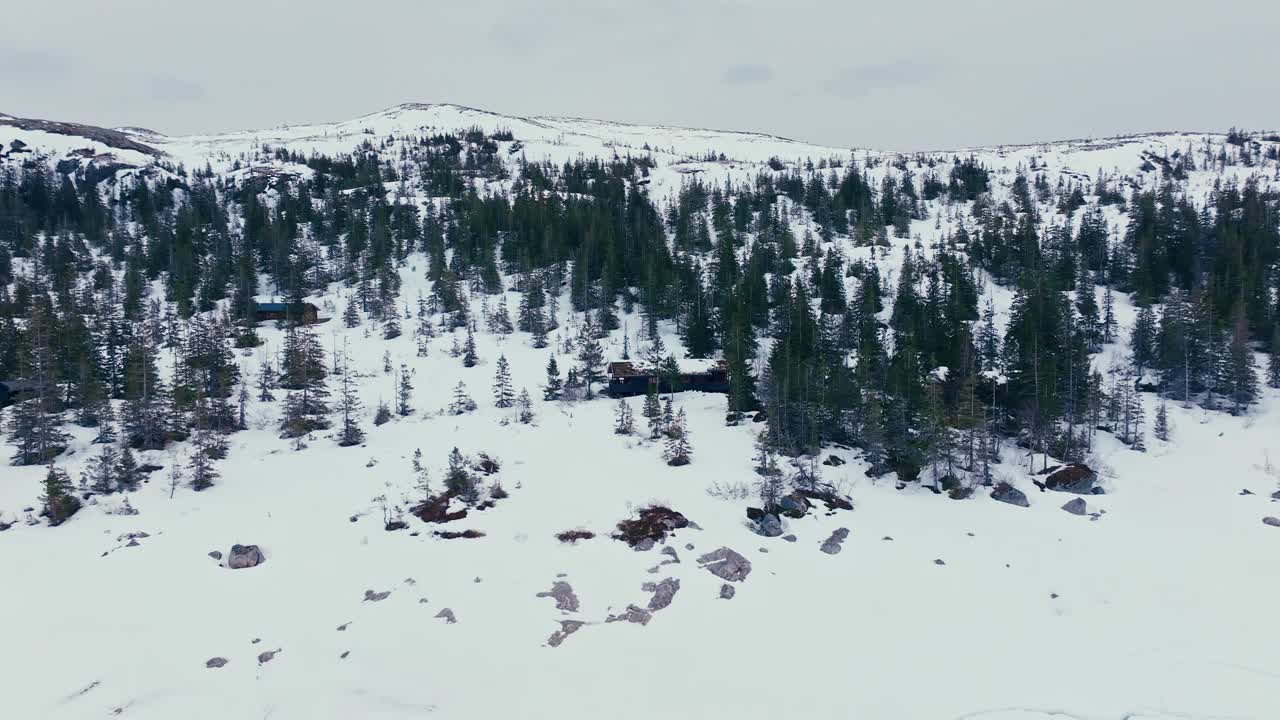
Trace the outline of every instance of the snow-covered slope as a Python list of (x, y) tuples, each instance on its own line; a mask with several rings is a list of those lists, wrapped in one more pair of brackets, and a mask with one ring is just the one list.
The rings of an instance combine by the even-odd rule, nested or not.
[[(384, 373), (384, 353), (413, 374), (415, 414), (368, 430), (364, 446), (343, 449), (324, 431), (300, 452), (278, 436), (279, 402), (250, 404), (250, 430), (234, 434), (216, 487), (201, 493), (168, 487), (162, 470), (127, 501), (139, 514), (121, 514), (120, 495), (86, 508), (58, 529), (23, 522), (36, 502), (43, 469), (0, 466), (0, 522), (16, 523), (0, 539), (0, 716), (18, 718), (256, 719), (381, 718), (965, 718), (971, 720), (1153, 720), (1280, 717), (1280, 530), (1260, 520), (1280, 513), (1280, 392), (1268, 388), (1254, 413), (1240, 418), (1170, 405), (1175, 440), (1140, 454), (1100, 433), (1096, 457), (1108, 494), (1086, 498), (1091, 516), (1061, 511), (1071, 495), (1037, 490), (1020, 454), (1008, 452), (999, 475), (1027, 493), (1030, 508), (999, 503), (982, 493), (959, 503), (915, 485), (897, 490), (893, 476), (872, 480), (859, 453), (836, 447), (823, 452), (847, 462), (820, 469), (856, 506), (787, 522), (794, 541), (758, 537), (744, 523), (745, 500), (719, 490), (753, 480), (752, 447), (760, 425), (724, 426), (724, 397), (693, 392), (677, 396), (690, 419), (695, 461), (684, 468), (667, 467), (657, 443), (612, 433), (614, 402), (534, 402), (535, 423), (523, 426), (488, 396), (499, 354), (510, 360), (515, 384), (538, 398), (548, 351), (531, 348), (526, 333), (477, 335), (481, 364), (467, 369), (450, 352), (451, 336), (436, 337), (422, 358), (410, 333), (386, 342), (369, 326), (347, 329), (336, 319), (320, 327), (327, 348), (347, 346), (365, 405), (394, 397), (395, 374)], [(230, 172), (234, 162), (252, 168), (263, 145), (335, 155), (363, 142), (477, 127), (510, 130), (526, 156), (562, 162), (580, 156), (653, 155), (653, 197), (663, 203), (690, 171), (710, 182), (750, 179), (774, 156), (789, 163), (855, 156), (878, 178), (893, 161), (917, 157), (814, 146), (769, 136), (540, 117), (517, 118), (449, 105), (406, 105), (350, 121), (209, 136), (171, 138), (131, 128), (120, 131), (159, 156), (0, 121), (0, 142), (11, 158), (15, 139), (54, 162), (84, 147), (138, 169), (161, 162)], [(1002, 192), (1033, 160), (1053, 177), (1118, 176), (1153, 184), (1147, 158), (1223, 145), (1222, 135), (1174, 134), (963, 151), (990, 167)], [(453, 447), (498, 458), (506, 498), (447, 527), (485, 533), (474, 539), (442, 539), (416, 517), (399, 533), (384, 530), (384, 517), (420, 499), (410, 461), (419, 448), (437, 489)], [(636, 552), (608, 537), (616, 523), (655, 501), (696, 522), (650, 552)], [(888, 276), (917, 237), (924, 252), (964, 219), (937, 208), (887, 248), (856, 247), (837, 237), (846, 257), (877, 261)], [(698, 558), (724, 546), (744, 555), (752, 567), (730, 600)], [(676, 595), (645, 624), (605, 621), (655, 597), (644, 585), (678, 580)], [(227, 553), (233, 543), (257, 543), (268, 559), (257, 568), (229, 570), (207, 553)], [(401, 269), (405, 302), (429, 292), (422, 255)], [(282, 331), (264, 325), (265, 347), (238, 356), (246, 376), (282, 344)], [(75, 476), (97, 449), (78, 428), (62, 465)], [(346, 305), (351, 290), (337, 285), (311, 299), (330, 317)], [(460, 417), (444, 412), (461, 380), (481, 407)], [(558, 581), (571, 584), (579, 606), (561, 611), (546, 593)], [(1258, 171), (1231, 167), (1192, 175), (1192, 193), (1224, 176)], [(182, 444), (172, 453), (146, 453), (145, 460), (166, 467), (184, 461)], [(1004, 316), (1010, 293), (987, 281), (982, 288)], [(840, 527), (850, 531), (838, 555), (818, 549)], [(588, 529), (597, 537), (566, 545), (555, 534)], [(566, 621), (585, 623), (553, 647), (550, 640)], [(608, 357), (622, 354), (623, 330), (605, 340)], [(1121, 298), (1116, 311), (1131, 326), (1135, 310)], [(681, 346), (673, 327), (662, 327), (668, 347)], [(1113, 345), (1095, 360), (1101, 367), (1120, 351)], [(640, 319), (623, 315), (633, 336)], [(575, 321), (563, 311), (561, 335)]]

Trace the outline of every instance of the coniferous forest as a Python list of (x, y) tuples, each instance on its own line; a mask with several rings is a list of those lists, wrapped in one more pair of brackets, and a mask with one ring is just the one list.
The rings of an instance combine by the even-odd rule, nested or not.
[[(767, 417), (767, 450), (786, 456), (812, 456), (834, 443), (862, 450), (874, 474), (951, 487), (989, 484), (1003, 444), (1067, 462), (1084, 462), (1099, 431), (1142, 449), (1142, 393), (1235, 415), (1249, 412), (1263, 385), (1280, 386), (1280, 257), (1274, 180), (1279, 142), (1240, 131), (1142, 159), (1141, 182), (1128, 175), (1050, 172), (1035, 159), (1016, 167), (1000, 193), (980, 155), (880, 155), (779, 159), (716, 183), (690, 172), (664, 197), (648, 191), (655, 155), (648, 147), (558, 163), (527, 158), (511, 131), (473, 129), (366, 139), (348, 153), (325, 155), (263, 145), (232, 160), (222, 172), (160, 160), (127, 174), (29, 153), (11, 153), (0, 170), (0, 378), (33, 382), (36, 396), (13, 405), (4, 422), (16, 465), (58, 464), (70, 425), (96, 429), (98, 442), (129, 451), (159, 450), (188, 439), (211, 462), (226, 454), (226, 436), (243, 428), (244, 404), (285, 393), (280, 430), (293, 438), (340, 423), (346, 443), (360, 441), (351, 416), (360, 399), (330, 376), (341, 361), (300, 318), (285, 318), (285, 342), (247, 378), (234, 353), (257, 347), (254, 302), (273, 297), (294, 308), (336, 284), (350, 299), (340, 316), (348, 327), (374, 322), (391, 339), (408, 329), (422, 342), (465, 328), (470, 359), (474, 333), (518, 334), (533, 347), (546, 347), (562, 301), (581, 323), (567, 346), (572, 381), (595, 388), (607, 359), (592, 342), (620, 331), (620, 316), (638, 319), (621, 335), (637, 356), (667, 327), (675, 328), (687, 358), (722, 358), (729, 371), (728, 422)], [(399, 270), (420, 257), (430, 295), (405, 297)], [(488, 298), (518, 291), (519, 306), (490, 309)], [(1000, 320), (990, 295), (992, 286), (1012, 294)], [(946, 228), (925, 242), (914, 229), (946, 219)], [(1120, 301), (1137, 312), (1128, 329), (1116, 317)], [(1107, 347), (1122, 349), (1105, 368), (1092, 360)], [(887, 261), (893, 243), (906, 243), (899, 263)], [(722, 163), (724, 157), (709, 153), (686, 162)], [(1188, 179), (1208, 175), (1212, 184), (1192, 187)]]

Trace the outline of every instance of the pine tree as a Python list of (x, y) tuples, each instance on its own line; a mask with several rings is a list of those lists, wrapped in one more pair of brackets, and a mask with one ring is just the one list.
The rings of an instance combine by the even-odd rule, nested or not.
[(689, 464), (691, 460), (692, 448), (689, 438), (685, 411), (682, 407), (675, 416), (673, 421), (667, 432), (668, 435), (664, 451), (664, 458), (669, 466), (681, 466)]
[(121, 452), (116, 470), (116, 482), (121, 492), (132, 492), (137, 490), (142, 481), (142, 475), (131, 449), (126, 446)]
[(116, 428), (116, 415), (112, 403), (108, 400), (104, 400), (96, 412), (98, 421), (96, 434), (91, 442), (95, 444), (101, 444), (114, 443), (118, 436)]
[(634, 433), (634, 416), (629, 404), (625, 398), (620, 398), (616, 407), (614, 433), (621, 435), (629, 435)]
[(471, 398), (464, 383), (460, 380), (454, 390), (453, 400), (449, 408), (450, 414), (455, 415), (461, 415), (472, 411), (476, 409), (476, 404)]
[(383, 327), (383, 339), (390, 340), (399, 337), (402, 333), (402, 329), (399, 321), (397, 312), (392, 308), (386, 315), (386, 320)]
[(646, 389), (645, 399), (642, 408), (642, 415), (651, 420), (654, 418), (661, 416), (662, 412), (657, 383), (650, 382)]
[(454, 447), (448, 457), (448, 465), (444, 481), (445, 487), (451, 492), (469, 502), (475, 499), (478, 483), (476, 479), (470, 471), (466, 459), (457, 447)]
[(111, 445), (107, 444), (102, 447), (99, 454), (87, 464), (82, 485), (87, 485), (92, 492), (101, 495), (106, 495), (115, 491), (119, 486), (117, 481), (118, 465), (119, 459), (115, 450)]
[(516, 401), (518, 421), (523, 424), (531, 424), (535, 418), (532, 406), (532, 402), (527, 390), (523, 387)]
[(463, 351), (463, 363), (464, 367), (473, 367), (479, 362), (474, 336), (470, 326), (468, 324), (465, 345)]
[(247, 407), (250, 399), (250, 395), (246, 379), (242, 378), (239, 384), (237, 398), (237, 418), (234, 430), (239, 431), (243, 431), (247, 429)]
[(1258, 395), (1258, 385), (1254, 355), (1247, 343), (1248, 331), (1246, 322), (1242, 314), (1237, 314), (1236, 327), (1225, 357), (1225, 387), (1233, 404), (1231, 412), (1237, 415), (1244, 413), (1248, 406), (1256, 402)]
[(667, 395), (664, 401), (662, 412), (659, 419), (660, 423), (661, 433), (669, 437), (677, 430), (676, 425), (676, 415), (672, 395)]
[(413, 413), (413, 409), (411, 405), (413, 388), (409, 371), (405, 364), (401, 364), (399, 380), (397, 388), (397, 402), (396, 413), (403, 417)]
[(652, 373), (656, 375), (660, 370), (667, 356), (667, 352), (664, 344), (660, 336), (654, 336), (645, 353), (645, 364)]
[(342, 447), (348, 447), (361, 444), (365, 438), (364, 431), (359, 427), (358, 415), (362, 408), (358, 395), (356, 387), (351, 375), (348, 356), (344, 348), (339, 389), (338, 411), (342, 419), (338, 444)]
[(64, 451), (71, 436), (61, 430), (61, 414), (50, 409), (54, 401), (50, 392), (41, 390), (39, 397), (24, 401), (12, 406), (9, 412), (8, 425), (9, 440), (17, 448), (12, 460), (13, 465), (38, 465), (49, 461)]
[(275, 398), (272, 390), (275, 386), (276, 379), (274, 369), (268, 358), (263, 358), (259, 365), (258, 381), (257, 382), (258, 394), (257, 398), (259, 402), (267, 402), (274, 401)]
[(1104, 344), (1109, 344), (1114, 341), (1117, 325), (1117, 321), (1114, 310), (1114, 295), (1110, 284), (1108, 284), (1104, 294), (1102, 317), (1100, 325), (1101, 339)]
[(550, 401), (559, 399), (563, 386), (559, 369), (554, 355), (551, 355), (546, 368), (546, 374), (547, 378), (544, 387), (544, 400)]
[(411, 465), (413, 473), (415, 477), (415, 486), (422, 496), (427, 497), (431, 497), (431, 490), (429, 480), (429, 472), (422, 462), (422, 453), (420, 449), (415, 449), (412, 459)]
[(511, 380), (510, 368), (504, 353), (498, 358), (493, 389), (496, 408), (508, 408), (512, 406), (515, 398)]
[(190, 474), (190, 488), (195, 491), (201, 491), (213, 486), (214, 482), (219, 476), (207, 451), (207, 447), (204, 441), (205, 434), (197, 434), (198, 439), (188, 460), (187, 468)]
[(391, 421), (392, 417), (392, 412), (390, 407), (385, 401), (380, 398), (377, 406), (375, 410), (375, 414), (373, 422), (377, 428)]
[(592, 384), (600, 381), (602, 377), (602, 367), (604, 363), (604, 354), (596, 333), (595, 327), (589, 320), (583, 324), (578, 341), (578, 364), (577, 368), (579, 377), (586, 387), (586, 395), (589, 400), (592, 396)]
[(347, 328), (351, 328), (358, 327), (361, 323), (361, 318), (356, 301), (348, 301), (342, 317), (344, 324)]
[(1166, 442), (1170, 440), (1170, 427), (1167, 412), (1167, 403), (1163, 398), (1158, 406), (1153, 429), (1155, 437), (1161, 441)]
[(57, 468), (53, 463), (49, 463), (46, 475), (43, 481), (43, 492), (40, 498), (40, 502), (43, 507), (42, 514), (47, 517), (51, 526), (57, 526), (63, 523), (80, 509), (81, 503), (74, 495), (71, 481), (65, 472)]
[(490, 332), (494, 334), (505, 335), (512, 333), (514, 329), (509, 313), (507, 301), (505, 295), (500, 298), (497, 310), (490, 315), (489, 320), (489, 326)]

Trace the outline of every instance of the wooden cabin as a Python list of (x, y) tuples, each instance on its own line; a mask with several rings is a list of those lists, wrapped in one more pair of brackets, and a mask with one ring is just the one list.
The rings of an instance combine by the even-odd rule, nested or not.
[(723, 360), (685, 359), (678, 361), (679, 371), (676, 382), (672, 383), (670, 377), (653, 372), (653, 368), (626, 361), (611, 362), (607, 366), (609, 381), (607, 393), (612, 397), (626, 397), (646, 394), (652, 385), (661, 393), (692, 391), (727, 393), (729, 389), (727, 366)]
[(254, 309), (254, 322), (260, 322), (273, 320), (284, 321), (293, 320), (305, 324), (315, 324), (318, 320), (318, 308), (312, 303), (298, 303), (256, 302)]
[(0, 384), (0, 409), (38, 396), (42, 388), (38, 381), (22, 380), (2, 380)]

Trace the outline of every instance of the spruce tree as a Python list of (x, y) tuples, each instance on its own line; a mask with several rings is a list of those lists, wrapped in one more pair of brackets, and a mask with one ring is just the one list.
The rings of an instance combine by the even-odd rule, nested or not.
[(43, 492), (39, 499), (42, 506), (42, 515), (48, 519), (51, 526), (57, 526), (63, 523), (78, 511), (81, 506), (80, 500), (74, 495), (71, 480), (64, 471), (56, 467), (53, 463), (49, 463), (46, 475), (43, 481)]
[(1157, 408), (1157, 412), (1153, 427), (1153, 432), (1156, 438), (1164, 442), (1170, 441), (1170, 427), (1167, 412), (1167, 402), (1162, 398)]
[(356, 302), (354, 301), (348, 301), (342, 317), (344, 325), (348, 328), (358, 327), (361, 323), (361, 317)]
[(673, 466), (688, 465), (691, 461), (692, 447), (690, 442), (685, 411), (682, 407), (675, 416), (673, 421), (667, 431), (667, 438), (664, 451), (664, 457), (668, 465)]
[(559, 399), (563, 386), (559, 368), (554, 355), (551, 355), (546, 368), (546, 381), (543, 394), (544, 400), (549, 401)]
[(98, 455), (89, 461), (86, 467), (82, 485), (87, 485), (92, 492), (101, 495), (106, 495), (116, 491), (119, 486), (117, 479), (119, 459), (115, 450), (112, 445), (108, 444), (102, 447)]
[(466, 339), (463, 351), (463, 363), (464, 367), (473, 367), (479, 362), (474, 336), (470, 326), (468, 324)]
[(387, 340), (395, 339), (401, 335), (402, 330), (397, 313), (393, 307), (386, 315), (387, 318), (383, 327), (383, 338)]
[(460, 380), (454, 389), (453, 400), (449, 408), (450, 414), (455, 415), (461, 415), (472, 411), (476, 409), (476, 404), (469, 395), (465, 384)]
[(469, 502), (475, 499), (478, 482), (469, 469), (466, 459), (455, 445), (448, 457), (448, 464), (444, 480), (444, 484), (447, 490)]
[(512, 385), (509, 364), (503, 353), (497, 361), (493, 390), (495, 401), (495, 406), (499, 408), (510, 408), (514, 403), (515, 397)]
[(645, 399), (642, 408), (642, 415), (647, 418), (652, 419), (661, 415), (661, 402), (658, 393), (658, 385), (654, 382), (650, 382), (646, 389)]
[(586, 387), (586, 395), (589, 400), (592, 396), (592, 384), (601, 381), (604, 361), (603, 350), (599, 342), (594, 325), (589, 320), (583, 324), (578, 340), (578, 363), (577, 368), (579, 377)]
[(142, 474), (131, 449), (127, 446), (121, 451), (116, 471), (116, 482), (121, 492), (132, 492), (137, 490), (142, 481)]
[(634, 416), (629, 404), (625, 398), (619, 398), (615, 412), (615, 423), (614, 430), (615, 434), (626, 435), (634, 434)]
[(532, 405), (532, 401), (526, 388), (523, 387), (516, 401), (517, 413), (518, 421), (523, 424), (531, 424), (535, 418)]
[(413, 413), (413, 409), (411, 405), (413, 388), (409, 371), (405, 364), (401, 364), (400, 369), (399, 381), (397, 387), (397, 404), (396, 413), (403, 417)]
[(191, 489), (198, 492), (212, 487), (219, 475), (214, 466), (203, 439), (206, 436), (202, 434), (197, 436), (197, 440), (188, 460), (187, 468), (189, 473)]
[(338, 444), (342, 447), (348, 447), (361, 444), (365, 438), (364, 431), (360, 428), (358, 417), (362, 407), (349, 367), (349, 362), (344, 351), (339, 387), (338, 411), (341, 416)]

